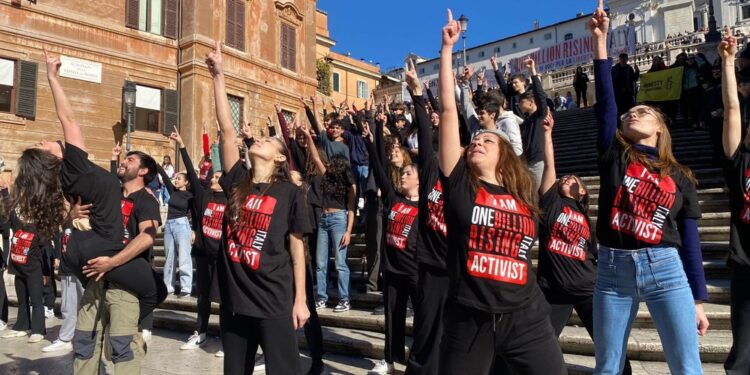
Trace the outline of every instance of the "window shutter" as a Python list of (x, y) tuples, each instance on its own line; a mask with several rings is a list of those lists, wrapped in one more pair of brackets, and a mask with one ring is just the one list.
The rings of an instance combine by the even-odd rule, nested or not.
[(176, 39), (178, 35), (178, 26), (179, 22), (178, 17), (179, 11), (178, 13), (179, 1), (177, 0), (165, 0), (164, 7), (164, 24), (163, 35), (169, 38)]
[(296, 71), (296, 31), (292, 26), (287, 26), (288, 30), (288, 39), (287, 43), (288, 53), (287, 51), (288, 57), (287, 56), (288, 63), (288, 69), (293, 70), (291, 71)]
[(245, 4), (243, 0), (235, 0), (235, 38), (236, 48), (240, 50), (244, 51), (245, 33)]
[(35, 119), (36, 109), (37, 81), (38, 63), (27, 61), (19, 61), (18, 72), (18, 87), (16, 99), (16, 115), (19, 116), (31, 119)]
[(177, 91), (165, 89), (163, 92), (163, 134), (170, 134), (177, 129), (179, 129), (179, 96)]
[(126, 27), (138, 29), (139, 25), (139, 0), (126, 0)]
[(234, 48), (236, 46), (235, 39), (235, 12), (235, 0), (226, 0), (226, 26), (225, 41), (226, 45), (230, 46)]

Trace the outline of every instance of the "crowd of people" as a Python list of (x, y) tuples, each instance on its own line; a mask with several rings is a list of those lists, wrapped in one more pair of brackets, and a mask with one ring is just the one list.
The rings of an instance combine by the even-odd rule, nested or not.
[[(385, 318), (385, 357), (371, 371), (381, 374), (393, 373), (395, 362), (406, 364), (406, 374), (567, 374), (558, 339), (574, 308), (595, 344), (596, 374), (630, 374), (627, 339), (640, 302), (647, 303), (672, 374), (702, 374), (698, 340), (710, 328), (702, 303), (708, 299), (697, 220), (701, 217), (694, 173), (673, 156), (668, 115), (656, 105), (636, 104), (628, 87), (638, 76), (621, 55), (616, 68), (607, 54), (608, 19), (601, 0), (588, 25), (593, 38), (600, 183), (596, 229), (589, 213), (590, 194), (583, 180), (575, 175), (557, 176), (553, 138), (554, 118), (533, 59), (524, 62), (528, 71), (505, 78), (494, 57), (492, 62), (499, 89), (482, 88), (485, 71), (454, 73), (452, 54), (462, 29), (450, 12), (441, 33), (440, 76), (437, 93), (421, 82), (411, 61), (405, 76), (413, 107), (371, 97), (362, 109), (341, 104), (328, 113), (315, 98), (300, 98), (307, 118), (288, 121), (277, 105), (280, 135), (270, 119), (267, 134), (254, 138), (250, 124), (234, 128), (227, 97), (221, 43), (205, 58), (213, 83), (219, 135), (213, 146), (204, 127), (202, 163), (196, 169), (179, 132), (170, 134), (186, 170), (177, 172), (169, 159), (159, 165), (150, 154), (113, 147), (110, 172), (90, 161), (85, 137), (59, 79), (60, 60), (45, 51), (48, 80), (65, 139), (39, 142), (21, 153), (11, 186), (1, 180), (4, 264), (14, 276), (19, 306), (15, 326), (0, 333), (0, 338), (26, 337), (31, 344), (45, 338), (45, 307), (54, 306), (54, 268), (61, 277), (63, 323), (57, 339), (43, 351), (73, 350), (75, 374), (97, 374), (102, 356), (112, 359), (117, 373), (138, 373), (153, 324), (153, 310), (170, 294), (199, 296), (196, 331), (180, 349), (197, 349), (206, 342), (212, 301), (219, 303), (224, 374), (253, 373), (259, 346), (268, 374), (301, 374), (296, 330), (304, 329), (312, 360), (309, 375), (323, 372), (324, 344), (318, 311), (331, 307), (334, 313), (346, 313), (353, 304), (347, 253), (356, 227), (366, 232), (367, 293), (382, 293)], [(750, 143), (744, 137), (745, 117), (741, 99), (746, 78), (735, 78), (736, 39), (728, 35), (718, 47), (721, 83), (710, 91), (721, 97), (722, 156), (731, 202), (732, 327), (735, 342), (726, 364), (727, 374), (750, 373), (748, 321), (750, 262), (747, 252)], [(152, 269), (152, 248), (162, 221), (160, 203), (168, 207), (163, 229), (166, 260), (162, 276)], [(414, 339), (408, 357), (405, 346), (408, 300), (414, 307)], [(329, 301), (329, 259), (337, 270), (335, 301)], [(6, 292), (0, 282), (1, 320), (8, 321)], [(533, 248), (538, 241), (538, 269), (532, 270)], [(576, 89), (578, 102), (587, 95), (582, 82)]]

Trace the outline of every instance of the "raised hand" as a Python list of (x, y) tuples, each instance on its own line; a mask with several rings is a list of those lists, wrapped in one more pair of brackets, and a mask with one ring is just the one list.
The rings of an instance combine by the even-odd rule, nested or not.
[(252, 134), (252, 128), (249, 122), (245, 124), (243, 124), (240, 130), (241, 134), (242, 135), (244, 139), (249, 139), (253, 137)]
[(442, 46), (452, 48), (458, 41), (459, 37), (461, 33), (461, 28), (460, 23), (453, 19), (452, 11), (448, 8), (447, 13), (448, 17), (446, 25), (442, 28)]
[(604, 10), (603, 0), (598, 0), (598, 4), (597, 8), (588, 24), (589, 29), (592, 35), (596, 39), (605, 39), (608, 31), (610, 20), (605, 11)]
[(732, 35), (731, 30), (727, 27), (725, 27), (724, 32), (724, 38), (722, 42), (718, 45), (717, 50), (719, 57), (724, 61), (728, 61), (733, 60), (738, 48), (736, 38)]
[(280, 113), (281, 111), (281, 109), (278, 103), (276, 103), (274, 104), (274, 108), (276, 112), (276, 113)]
[(367, 121), (362, 121), (361, 126), (362, 124), (362, 137), (370, 142), (374, 142), (374, 136), (370, 130), (370, 129), (369, 125)]
[(117, 160), (119, 157), (122, 151), (121, 143), (119, 142), (118, 141), (112, 149), (112, 156), (113, 160)]
[(497, 60), (497, 53), (494, 54), (494, 55), (490, 57), (490, 62), (493, 69), (493, 70), (498, 71), (499, 69), (498, 63)]
[(544, 131), (547, 132), (552, 132), (553, 127), (555, 122), (553, 117), (552, 115), (552, 111), (547, 111), (547, 116), (543, 122)]
[(523, 61), (524, 66), (526, 66), (526, 68), (530, 70), (534, 68), (535, 68), (535, 62), (530, 56)]
[(473, 77), (473, 69), (469, 66), (465, 66), (463, 72), (461, 76), (461, 81), (465, 83), (469, 83), (471, 80), (472, 75)]
[(223, 75), (223, 61), (221, 49), (221, 42), (217, 40), (215, 43), (215, 50), (209, 53), (206, 57), (206, 63), (208, 67), (210, 73), (213, 78), (216, 78)]
[(477, 82), (479, 83), (483, 83), (485, 79), (485, 69), (480, 69), (477, 74)]
[(184, 147), (184, 144), (180, 134), (177, 132), (172, 132), (169, 136), (170, 139), (176, 142), (176, 143), (180, 148)]
[(413, 60), (409, 58), (408, 63), (408, 69), (405, 74), (406, 78), (406, 83), (409, 88), (415, 95), (420, 96), (422, 95), (422, 90), (421, 85)]
[(45, 58), (47, 69), (47, 74), (48, 78), (57, 78), (59, 75), (59, 70), (62, 63), (58, 57), (51, 57), (47, 50), (45, 46), (43, 51)]

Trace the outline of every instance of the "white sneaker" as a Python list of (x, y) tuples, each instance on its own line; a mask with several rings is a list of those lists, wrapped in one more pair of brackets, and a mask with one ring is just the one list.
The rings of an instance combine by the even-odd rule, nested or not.
[(363, 198), (359, 198), (358, 201), (358, 209), (360, 210), (364, 209), (365, 203), (365, 199)]
[(151, 341), (152, 332), (150, 330), (144, 329), (142, 331), (142, 336), (144, 341), (148, 343), (149, 342)]
[(54, 317), (54, 310), (49, 308), (45, 306), (44, 308), (45, 312), (44, 314), (46, 319), (50, 319)]
[(224, 353), (223, 350), (219, 350), (215, 353), (215, 357), (222, 358), (224, 357)]
[(206, 337), (205, 333), (201, 334), (200, 335), (196, 330), (193, 335), (189, 338), (187, 342), (180, 347), (181, 350), (192, 350), (198, 348), (206, 342)]
[(48, 353), (46, 352), (63, 351), (61, 350), (67, 351), (71, 351), (73, 348), (72, 342), (66, 342), (59, 339), (56, 339), (51, 345), (45, 346), (42, 350), (42, 352)]
[(254, 371), (260, 371), (265, 370), (266, 366), (265, 367), (264, 356), (263, 354), (256, 354), (255, 361)]
[(45, 337), (41, 334), (31, 334), (27, 341), (29, 343), (37, 343), (43, 340), (44, 338)]
[(389, 363), (384, 360), (380, 360), (371, 371), (372, 372), (381, 375), (389, 374), (393, 374), (395, 372), (395, 368), (393, 363)]
[(6, 339), (7, 338), (12, 338), (23, 337), (27, 335), (27, 331), (9, 330), (0, 334), (0, 338)]
[(0, 320), (0, 331), (3, 331), (7, 329), (7, 325), (5, 321)]

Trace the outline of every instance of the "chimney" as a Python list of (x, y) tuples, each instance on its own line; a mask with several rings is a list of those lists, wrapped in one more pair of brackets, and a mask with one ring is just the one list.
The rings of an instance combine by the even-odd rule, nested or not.
[(540, 28), (539, 23), (539, 21), (537, 20), (534, 21), (534, 25), (533, 29), (536, 30), (538, 30)]

